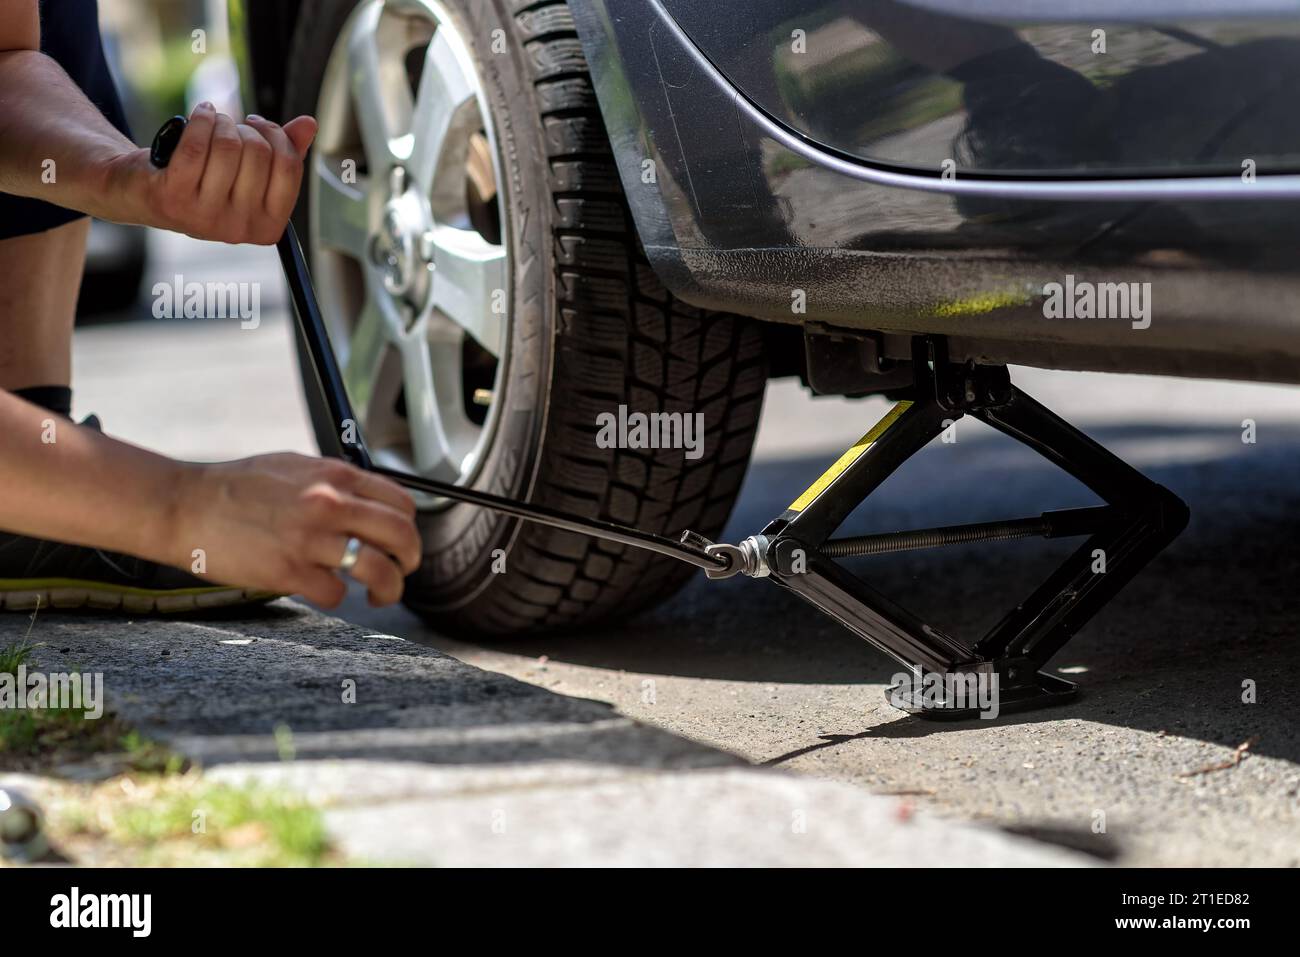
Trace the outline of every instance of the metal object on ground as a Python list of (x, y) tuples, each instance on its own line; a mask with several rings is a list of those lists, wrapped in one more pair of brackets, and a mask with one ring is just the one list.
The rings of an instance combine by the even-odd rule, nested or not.
[(25, 863), (41, 860), (49, 853), (50, 847), (45, 834), (43, 816), (37, 804), (14, 788), (0, 788), (0, 855), (7, 860)]
[[(796, 594), (908, 668), (919, 678), (994, 680), (999, 711), (1069, 700), (1077, 686), (1040, 670), (1059, 649), (1186, 526), (1186, 505), (1012, 385), (1006, 367), (951, 363), (943, 338), (916, 337), (912, 360), (914, 383), (908, 398), (901, 401), (766, 528), (737, 545), (714, 543), (689, 529), (677, 540), (379, 466), (369, 456), (326, 331), (292, 222), (277, 245), (301, 333), (339, 441), (337, 453), (354, 464), (414, 489), (564, 530), (651, 551), (701, 567), (710, 578), (765, 577)], [(1103, 507), (1046, 513), (1040, 517), (834, 540), (830, 538), (851, 512), (901, 464), (967, 413), (1029, 447), (1079, 480), (1106, 503)], [(1025, 600), (1012, 608), (987, 635), (972, 644), (948, 635), (902, 608), (835, 563), (834, 558), (978, 541), (1004, 540), (1029, 536), (1088, 536), (1085, 542)], [(927, 717), (971, 717), (978, 710), (944, 696), (931, 697), (914, 685), (911, 691), (895, 685), (886, 696), (890, 703)], [(164, 165), (178, 137), (175, 118), (163, 128), (152, 152), (156, 163)]]

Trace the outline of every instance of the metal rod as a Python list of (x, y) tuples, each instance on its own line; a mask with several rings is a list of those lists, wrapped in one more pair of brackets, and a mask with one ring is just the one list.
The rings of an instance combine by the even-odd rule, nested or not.
[(949, 526), (844, 538), (827, 541), (819, 550), (829, 558), (856, 557), (982, 541), (998, 541), (1037, 537), (1051, 538), (1084, 535), (1105, 527), (1114, 516), (1114, 510), (1108, 506), (1093, 507), (1049, 512), (1037, 517)]
[[(366, 448), (342, 378), (314, 292), (309, 272), (293, 223), (289, 222), (276, 247), (289, 287), (294, 311), (305, 347), (319, 383), (342, 455), (354, 464), (365, 469), (372, 469), (372, 462)], [(357, 439), (352, 443), (343, 441), (344, 429), (349, 422)]]
[(616, 523), (572, 515), (540, 505), (525, 503), (466, 487), (453, 485), (372, 464), (369, 470), (410, 488), (489, 509), (535, 523), (639, 548), (683, 561), (704, 569), (725, 569), (731, 564), (726, 558), (709, 554), (697, 548), (660, 535), (635, 529)]

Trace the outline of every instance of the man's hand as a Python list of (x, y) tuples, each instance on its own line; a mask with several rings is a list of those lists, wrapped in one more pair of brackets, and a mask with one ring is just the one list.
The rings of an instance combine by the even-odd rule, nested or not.
[(115, 222), (152, 226), (183, 232), (197, 238), (236, 243), (274, 244), (280, 237), (294, 205), (302, 179), (304, 158), (318, 128), (311, 117), (297, 117), (282, 127), (254, 115), (239, 123), (205, 103), (194, 110), (169, 166), (161, 171), (150, 164), (149, 150), (139, 148), (109, 123), (55, 61), (37, 50), (36, 3), (0, 0), (0, 191), (39, 199)]
[(405, 577), (419, 565), (422, 553), (413, 498), (395, 482), (336, 460), (281, 453), (216, 464), (178, 462), (72, 423), (58, 423), (57, 442), (45, 443), (50, 413), (0, 390), (0, 530), (120, 552), (179, 568), (219, 584), (302, 596), (331, 608), (344, 598), (345, 583), (337, 572), (350, 537), (364, 544), (349, 575), (367, 587), (372, 604), (388, 604), (401, 598)]
[(184, 233), (196, 238), (231, 243), (273, 244), (280, 238), (296, 202), (303, 173), (303, 161), (318, 128), (313, 118), (298, 116), (283, 127), (252, 114), (241, 124), (215, 110), (210, 103), (201, 103), (194, 111), (167, 168), (159, 170), (151, 165), (148, 150), (137, 150), (124, 156), (109, 170), (110, 190), (119, 184), (130, 198), (137, 222)]
[(416, 508), (410, 495), (394, 482), (339, 461), (282, 453), (211, 465), (187, 465), (169, 510), (167, 563), (187, 569), (195, 549), (202, 549), (207, 565), (201, 577), (214, 581), (288, 594), (299, 594), (324, 607), (334, 607), (342, 600), (346, 586), (336, 571), (350, 537), (358, 537), (364, 544), (350, 576), (366, 585), (371, 605), (384, 605), (400, 600), (405, 577), (419, 566), (422, 550), (415, 522)]

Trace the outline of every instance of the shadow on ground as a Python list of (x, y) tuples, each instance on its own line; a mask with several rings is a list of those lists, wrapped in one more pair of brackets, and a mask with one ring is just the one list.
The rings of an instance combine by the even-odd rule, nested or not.
[[(1271, 430), (1266, 444), (1243, 444), (1238, 433), (1192, 427), (1138, 425), (1090, 428), (1093, 437), (1184, 498), (1193, 512), (1189, 528), (1053, 659), (1082, 687), (1081, 697), (1063, 707), (1004, 716), (999, 722), (1023, 724), (1072, 718), (1181, 735), (1232, 746), (1258, 736), (1255, 752), (1300, 761), (1295, 675), (1300, 672), (1295, 583), (1300, 580), (1300, 430)], [(886, 684), (898, 669), (895, 663), (794, 597), (767, 583), (740, 578), (712, 584), (700, 576), (669, 602), (634, 619), (578, 633), (531, 636), (496, 647), (519, 654), (615, 671), (741, 681), (813, 684)], [(1032, 515), (1047, 509), (1092, 504), (1091, 494), (1029, 452), (979, 427), (951, 446), (931, 445), (893, 477), (840, 530), (846, 534)], [(872, 585), (952, 633), (977, 638), (1044, 577), (1075, 545), (1036, 541), (978, 545), (853, 560), (852, 568)], [(762, 462), (753, 466), (725, 537), (729, 541), (757, 531), (828, 464), (822, 457)], [(961, 728), (963, 724), (904, 717), (845, 737), (924, 737)], [(407, 612), (394, 612), (383, 620), (395, 632), (420, 640), (422, 626)], [(1247, 709), (1239, 706), (1245, 680), (1255, 682), (1259, 703)], [(833, 740), (810, 742), (812, 750), (838, 745)]]

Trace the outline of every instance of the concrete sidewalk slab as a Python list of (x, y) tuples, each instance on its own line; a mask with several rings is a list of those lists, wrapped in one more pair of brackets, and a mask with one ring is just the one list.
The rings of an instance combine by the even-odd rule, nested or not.
[(102, 671), (109, 706), (120, 718), (196, 760), (215, 781), (268, 783), (301, 792), (323, 807), (334, 842), (349, 858), (370, 862), (443, 865), (699, 865), (1068, 866), (1092, 863), (1088, 857), (993, 830), (916, 815), (899, 799), (868, 795), (854, 788), (752, 767), (733, 755), (633, 722), (603, 703), (564, 696), (468, 665), (430, 648), (382, 635), (282, 599), (255, 616), (214, 614), (200, 620), (120, 619), (69, 613), (0, 617), (0, 643), (16, 641), (30, 629), (42, 671)]

